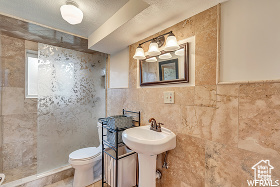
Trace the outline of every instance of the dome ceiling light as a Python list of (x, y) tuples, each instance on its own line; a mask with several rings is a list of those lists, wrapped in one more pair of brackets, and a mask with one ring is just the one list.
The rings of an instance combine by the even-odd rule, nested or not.
[(77, 4), (76, 3), (71, 1), (67, 1), (66, 4), (67, 5), (63, 5), (60, 7), (60, 11), (63, 19), (69, 23), (73, 25), (81, 23), (83, 19), (83, 12), (79, 9)]
[[(161, 54), (159, 47), (160, 47), (164, 44), (165, 40), (165, 35), (169, 35), (168, 36), (166, 40), (166, 44), (164, 48), (164, 51), (174, 51), (179, 49), (180, 47), (177, 42), (177, 40), (175, 36), (171, 30), (170, 32), (163, 34), (157, 37), (146, 41), (139, 44), (138, 48), (137, 48), (134, 56), (132, 57), (135, 59), (142, 60), (146, 58), (145, 55), (144, 51), (141, 45), (142, 45), (145, 43), (150, 42), (148, 53), (150, 57), (157, 56)], [(165, 56), (163, 57), (168, 57), (166, 56)]]

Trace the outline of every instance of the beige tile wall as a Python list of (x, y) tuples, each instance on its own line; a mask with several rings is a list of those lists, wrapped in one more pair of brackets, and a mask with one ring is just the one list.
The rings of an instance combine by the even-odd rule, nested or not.
[[(2, 84), (1, 95), (2, 93), (1, 101), (2, 113), (1, 111), (2, 121), (1, 127), (2, 131), (1, 133), (2, 139), (2, 156), (1, 160), (3, 164), (2, 168), (4, 173), (9, 173), (8, 171), (19, 167), (30, 166), (36, 164), (37, 154), (36, 148), (37, 146), (37, 99), (26, 99), (24, 94), (25, 84), (25, 49), (29, 49), (31, 45), (26, 45), (24, 40), (18, 39), (11, 37), (0, 35), (1, 39), (1, 56)], [(36, 167), (33, 171), (36, 172)]]
[[(253, 179), (253, 171), (251, 167), (262, 159), (270, 159), (271, 163), (275, 168), (272, 172), (275, 180), (280, 178), (280, 83), (262, 83), (244, 84), (216, 85), (217, 36), (219, 25), (219, 6), (216, 6), (177, 24), (157, 34), (136, 43), (130, 46), (129, 89), (107, 89), (107, 115), (121, 114), (123, 108), (142, 112), (142, 125), (147, 125), (149, 117), (154, 117), (159, 122), (163, 122), (165, 126), (175, 132), (177, 136), (177, 147), (168, 154), (168, 162), (170, 167), (166, 170), (158, 166), (164, 177), (156, 185), (163, 187), (201, 187), (234, 186), (239, 187), (248, 186), (247, 180)], [(195, 35), (196, 39), (195, 56), (195, 87), (169, 87), (137, 88), (137, 62), (132, 57), (138, 44), (170, 30), (172, 30), (179, 40)], [(175, 104), (163, 104), (163, 91), (175, 91)], [(145, 45), (143, 50), (147, 51), (148, 45)]]

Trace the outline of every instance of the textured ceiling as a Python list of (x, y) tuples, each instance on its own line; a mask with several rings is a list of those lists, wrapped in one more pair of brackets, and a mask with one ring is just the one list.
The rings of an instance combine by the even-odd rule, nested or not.
[(71, 25), (62, 19), (60, 12), (60, 7), (65, 4), (66, 0), (0, 0), (0, 14), (8, 15), (20, 18), (37, 23), (63, 31), (74, 34), (80, 36), (86, 37), (94, 31), (100, 26), (125, 4), (129, 0), (75, 0), (79, 7), (84, 13), (84, 18), (81, 24), (75, 25)]
[(142, 0), (151, 5), (125, 24), (120, 27), (95, 45), (89, 47), (94, 50), (111, 54), (115, 53), (134, 43), (163, 30), (171, 26), (192, 16), (201, 12), (227, 0)]
[[(99, 42), (89, 46), (90, 49), (106, 53), (113, 54), (136, 42), (167, 28), (179, 22), (227, 0), (142, 0), (150, 5), (150, 6), (132, 18), (116, 28), (110, 30), (107, 35), (103, 36)], [(66, 0), (0, 0), (0, 14), (9, 15), (44, 25), (62, 31), (87, 38), (92, 34), (110, 18), (117, 15), (115, 13), (129, 1), (127, 0), (75, 0), (75, 1), (84, 13), (84, 19), (82, 23), (77, 25), (71, 25), (62, 19), (59, 9), (61, 5), (65, 4)], [(116, 23), (123, 21), (121, 17), (117, 19)], [(88, 43), (91, 43), (90, 38)]]

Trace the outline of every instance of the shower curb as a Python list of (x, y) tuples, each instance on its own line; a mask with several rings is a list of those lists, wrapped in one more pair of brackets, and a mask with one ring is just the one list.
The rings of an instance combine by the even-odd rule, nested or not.
[(24, 178), (14, 181), (4, 184), (0, 185), (2, 187), (41, 187), (52, 184), (70, 177), (73, 176), (74, 176), (74, 167), (73, 169), (71, 165), (67, 165), (62, 167), (39, 174), (34, 175)]

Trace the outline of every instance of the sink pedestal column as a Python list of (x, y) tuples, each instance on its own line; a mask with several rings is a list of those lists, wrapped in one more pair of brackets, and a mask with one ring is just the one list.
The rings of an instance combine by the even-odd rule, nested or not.
[(150, 155), (142, 154), (138, 154), (139, 162), (139, 187), (156, 187), (156, 161), (157, 155)]

